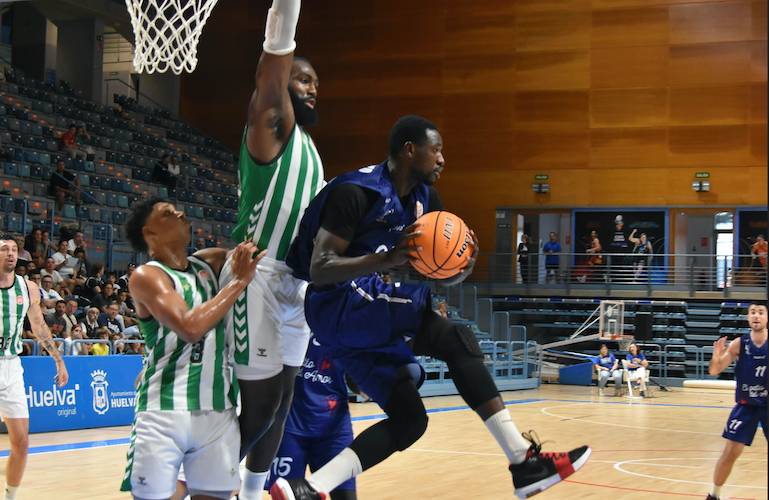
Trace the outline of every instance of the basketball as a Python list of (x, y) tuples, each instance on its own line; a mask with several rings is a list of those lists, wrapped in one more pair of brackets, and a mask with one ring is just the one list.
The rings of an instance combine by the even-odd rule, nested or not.
[(461, 218), (449, 212), (443, 211), (429, 212), (416, 220), (420, 236), (413, 240), (414, 252), (411, 264), (419, 273), (426, 277), (436, 279), (444, 279), (452, 277), (459, 273), (467, 264), (474, 250), (473, 239), (467, 226)]

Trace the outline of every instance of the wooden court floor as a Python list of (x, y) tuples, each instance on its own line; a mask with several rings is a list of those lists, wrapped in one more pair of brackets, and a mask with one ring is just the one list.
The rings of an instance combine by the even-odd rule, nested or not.
[[(706, 497), (713, 467), (723, 445), (721, 430), (732, 406), (732, 392), (685, 389), (654, 393), (654, 398), (638, 401), (609, 397), (599, 398), (591, 388), (546, 385), (536, 390), (503, 393), (514, 419), (521, 430), (535, 429), (546, 443), (545, 450), (564, 450), (586, 443), (593, 447), (593, 455), (585, 467), (565, 482), (535, 497), (539, 499), (591, 499), (624, 498), (630, 499)], [(432, 410), (429, 428), (424, 437), (410, 449), (391, 458), (359, 478), (358, 495), (362, 500), (409, 499), (512, 499), (512, 488), (504, 457), (482, 424), (458, 397), (426, 398), (426, 406)], [(31, 435), (31, 447), (38, 448), (30, 456), (24, 482), (17, 499), (41, 499), (130, 498), (118, 490), (124, 467), (128, 427)], [(760, 429), (752, 447), (748, 448), (736, 465), (724, 492), (726, 497), (737, 499), (767, 499), (767, 443)], [(382, 413), (374, 404), (357, 404), (352, 407), (353, 417), (375, 416)], [(374, 422), (375, 418), (354, 422), (354, 430), (358, 432)], [(7, 436), (1, 436), (0, 451), (8, 448)], [(6, 459), (1, 458), (0, 465), (3, 471)]]

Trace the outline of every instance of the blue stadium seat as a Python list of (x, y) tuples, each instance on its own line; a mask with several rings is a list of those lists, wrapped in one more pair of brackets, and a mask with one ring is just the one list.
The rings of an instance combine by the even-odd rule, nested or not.
[(11, 162), (4, 162), (3, 165), (3, 170), (5, 175), (14, 177), (18, 176), (18, 164)]
[(93, 240), (106, 240), (108, 232), (108, 226), (103, 224), (95, 224), (93, 227)]
[(22, 224), (21, 217), (14, 215), (8, 215), (6, 218), (6, 230), (10, 232), (22, 232)]
[(106, 205), (110, 207), (116, 207), (117, 205), (117, 197), (118, 196), (113, 193), (107, 193), (106, 196)]
[(110, 223), (111, 221), (111, 217), (112, 211), (107, 208), (103, 208), (100, 210), (100, 214), (99, 221), (103, 223)]
[(25, 178), (29, 178), (31, 174), (31, 169), (29, 164), (23, 163), (19, 165), (18, 171), (18, 175), (21, 177)]
[(89, 172), (95, 172), (95, 166), (93, 161), (88, 161), (87, 159), (84, 163), (84, 171)]
[(50, 154), (46, 153), (39, 153), (39, 163), (42, 165), (50, 165), (51, 163), (51, 158)]
[(125, 195), (118, 195), (117, 198), (117, 206), (121, 208), (127, 209), (129, 206), (128, 197)]
[(126, 219), (126, 215), (124, 211), (114, 211), (112, 214), (112, 224), (118, 225), (122, 225), (124, 224)]
[(80, 220), (90, 220), (90, 212), (88, 207), (84, 205), (79, 205), (77, 208), (77, 218)]
[(63, 206), (62, 215), (63, 217), (69, 219), (76, 219), (77, 217), (77, 213), (74, 205), (70, 204), (66, 204)]
[(83, 187), (89, 187), (90, 185), (90, 176), (87, 174), (79, 174), (78, 179), (79, 177), (80, 186)]
[(44, 183), (35, 183), (33, 187), (33, 195), (39, 197), (47, 197), (48, 195), (48, 184)]
[(168, 191), (166, 187), (162, 186), (160, 187), (158, 187), (158, 196), (162, 198), (168, 198)]

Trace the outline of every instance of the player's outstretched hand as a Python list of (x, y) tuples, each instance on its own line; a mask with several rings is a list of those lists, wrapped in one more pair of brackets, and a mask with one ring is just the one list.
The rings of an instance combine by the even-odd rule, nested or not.
[(421, 247), (415, 246), (415, 240), (422, 234), (418, 229), (418, 224), (413, 224), (403, 229), (403, 233), (395, 247), (387, 252), (386, 263), (388, 269), (398, 267), (408, 263), (413, 256), (413, 252), (417, 250), (421, 250)]
[(714, 358), (722, 356), (726, 350), (727, 337), (723, 336), (713, 343), (713, 356)]
[(56, 383), (59, 388), (64, 387), (67, 383), (69, 378), (65, 363), (61, 360), (58, 360), (56, 364), (57, 372), (55, 379), (56, 379)]
[(256, 272), (256, 268), (258, 261), (266, 255), (266, 250), (258, 253), (258, 249), (252, 241), (248, 241), (238, 245), (233, 252), (232, 259), (232, 271), (235, 278), (243, 280), (247, 283), (252, 280)]

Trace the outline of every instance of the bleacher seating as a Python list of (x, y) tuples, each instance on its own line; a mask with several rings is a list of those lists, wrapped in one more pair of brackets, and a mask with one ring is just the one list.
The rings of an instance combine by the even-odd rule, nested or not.
[[(83, 99), (65, 84), (55, 87), (10, 71), (5, 82), (0, 84), (0, 139), (8, 157), (0, 165), (0, 192), (14, 200), (25, 200), (39, 207), (39, 213), (29, 219), (5, 215), (0, 221), (0, 230), (18, 231), (50, 220), (54, 205), (47, 192), (48, 180), (58, 160), (64, 159), (69, 170), (76, 173), (84, 193), (83, 202), (92, 206), (81, 207), (67, 206), (55, 216), (58, 223), (78, 224), (101, 241), (107, 233), (100, 224), (123, 224), (126, 209), (138, 198), (157, 195), (168, 197), (168, 189), (151, 182), (152, 167), (167, 152), (173, 152), (180, 160), (181, 172), (178, 192), (194, 228), (211, 234), (215, 226), (220, 240), (226, 240), (236, 219), (237, 189), (233, 155), (224, 146), (161, 112), (133, 104), (123, 95), (114, 99), (130, 112), (130, 119), (120, 118), (109, 108)], [(70, 159), (59, 150), (55, 134), (66, 129), (72, 122), (86, 126), (91, 139), (81, 141), (94, 149), (93, 159)], [(19, 206), (13, 205), (14, 212), (20, 215)]]

